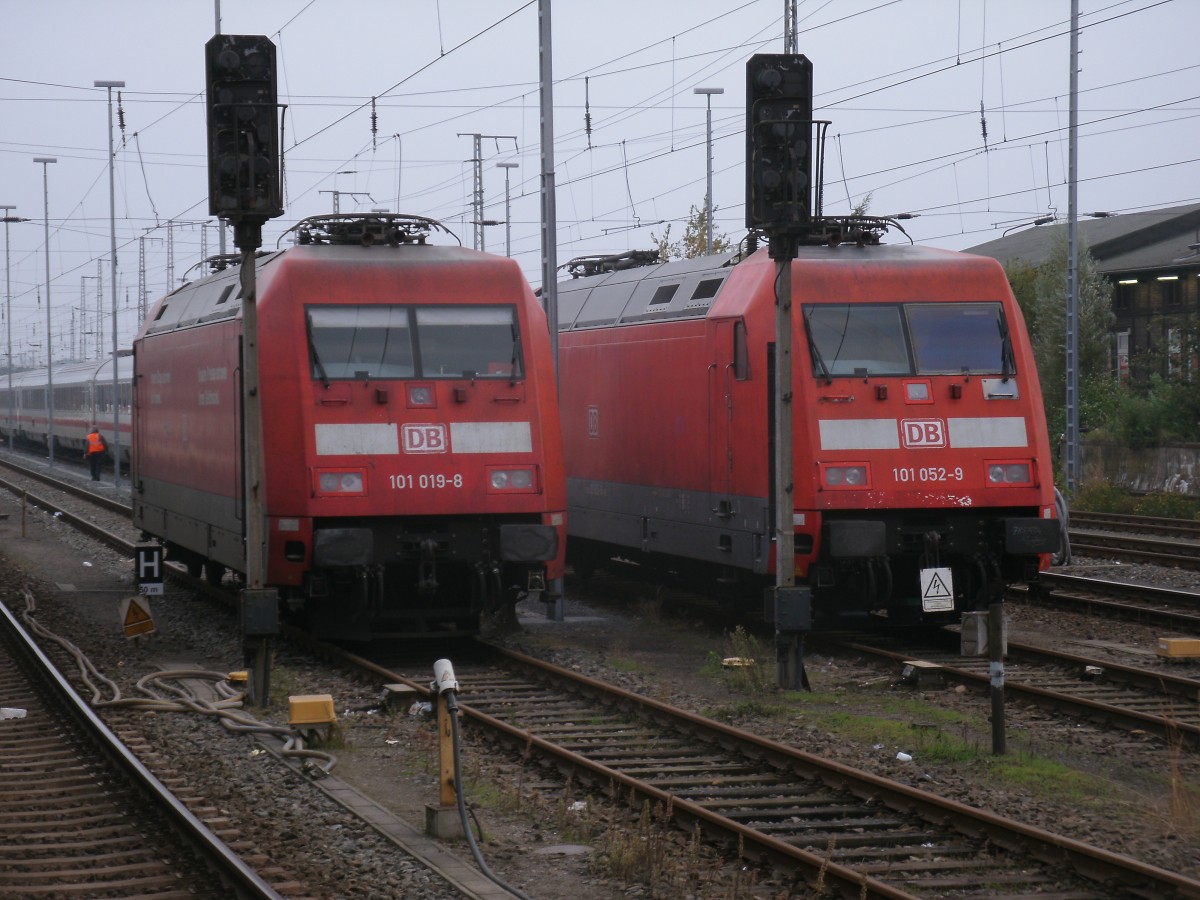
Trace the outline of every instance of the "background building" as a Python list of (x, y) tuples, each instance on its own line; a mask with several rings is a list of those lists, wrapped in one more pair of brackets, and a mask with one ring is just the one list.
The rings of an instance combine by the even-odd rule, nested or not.
[[(1144, 380), (1154, 373), (1174, 378), (1189, 377), (1200, 363), (1200, 203), (1120, 215), (1094, 214), (1077, 222), (1078, 231), (1096, 263), (1097, 270), (1112, 283), (1114, 323), (1111, 362), (1124, 379)], [(1035, 267), (1048, 261), (1056, 244), (1054, 231), (1066, 231), (1066, 222), (1029, 228), (971, 248), (967, 252), (993, 257), (1005, 265), (1020, 259)]]

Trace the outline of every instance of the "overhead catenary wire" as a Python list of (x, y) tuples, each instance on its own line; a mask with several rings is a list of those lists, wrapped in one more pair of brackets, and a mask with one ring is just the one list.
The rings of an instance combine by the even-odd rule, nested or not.
[[(649, 165), (652, 160), (661, 158), (660, 154), (644, 154), (635, 152), (639, 146), (635, 135), (627, 134), (622, 136), (623, 146), (620, 141), (605, 141), (604, 126), (612, 123), (603, 121), (603, 111), (597, 108), (596, 104), (590, 104), (593, 117), (593, 127), (592, 144), (595, 151), (605, 146), (612, 147), (621, 146), (624, 156), (620, 165), (622, 170), (631, 180), (638, 167), (643, 165), (642, 156), (646, 157), (645, 165)], [(1160, 6), (1165, 4), (1166, 0), (1161, 3), (1140, 4), (1135, 7), (1128, 3), (1114, 4), (1092, 14), (1087, 21), (1090, 28), (1098, 24), (1115, 20), (1121, 16), (1131, 16), (1137, 13)], [(649, 202), (662, 202), (663, 192), (655, 190), (653, 196), (647, 194), (645, 187), (640, 187), (636, 183), (625, 186), (626, 190), (622, 192), (631, 195), (628, 199), (635, 201), (640, 208), (642, 204)], [(846, 173), (849, 181), (856, 187), (861, 187), (861, 194), (868, 193), (874, 186), (870, 184), (873, 176), (869, 173), (851, 172)], [(1000, 54), (999, 59), (1008, 54), (1011, 49), (1016, 49), (1016, 42), (1010, 43), (1010, 38), (1005, 36), (1004, 41), (986, 49), (985, 54)], [(313, 167), (304, 160), (299, 160), (298, 165), (294, 157), (291, 166), (293, 178), (305, 170)], [(842, 144), (853, 144), (855, 132), (849, 129), (843, 129), (841, 133)], [(860, 11), (856, 14), (868, 15), (876, 10), (892, 4), (877, 4), (868, 9)], [(596, 178), (604, 178), (607, 169), (602, 165), (597, 165), (594, 170)], [(677, 34), (683, 34), (700, 26), (692, 26), (692, 29), (684, 29), (671, 36), (673, 43)], [(197, 208), (193, 207), (188, 212), (180, 213), (172, 218), (180, 218), (190, 214)], [(583, 218), (599, 218), (601, 212), (592, 212)], [(689, 144), (685, 141), (681, 149), (687, 150), (695, 147), (695, 143)], [(145, 157), (140, 161), (143, 167), (150, 164), (149, 157)], [(972, 51), (960, 47), (960, 52), (964, 53), (966, 59)], [(603, 73), (598, 69), (593, 69), (594, 75), (589, 77), (600, 77)], [(925, 160), (914, 160), (911, 165), (920, 167)], [(379, 97), (377, 102), (382, 107), (386, 101), (383, 97)], [(744, 9), (755, 4), (748, 3), (742, 5), (737, 9)], [(681, 84), (686, 82), (686, 78), (678, 75), (678, 80)], [(845, 94), (845, 90), (829, 96), (841, 96)], [(1007, 104), (1002, 102), (1001, 107), (1002, 111), (1007, 109)], [(162, 160), (163, 164), (177, 164), (167, 160)], [(304, 193), (302, 187), (297, 197), (302, 197)], [(564, 136), (560, 136), (556, 143), (565, 140)], [(724, 204), (727, 210), (732, 209), (732, 205)], [(307, 4), (302, 12), (308, 9), (313, 4)], [(811, 31), (805, 31), (806, 35), (811, 35)], [(680, 59), (685, 58), (682, 54), (678, 54)], [(718, 135), (715, 139), (720, 140), (722, 136)], [(847, 103), (844, 99), (838, 103)], [(155, 164), (159, 164), (159, 160), (154, 160)], [(596, 196), (604, 196), (602, 192)], [(668, 102), (675, 102), (673, 98)], [(1006, 141), (1009, 135), (1005, 134)], [(63, 234), (70, 233), (64, 230)], [(158, 211), (154, 210), (156, 217)], [(194, 95), (197, 100), (199, 95)], [(555, 79), (559, 81), (564, 79)], [(650, 104), (646, 105), (651, 108)], [(527, 4), (523, 8), (527, 8)]]

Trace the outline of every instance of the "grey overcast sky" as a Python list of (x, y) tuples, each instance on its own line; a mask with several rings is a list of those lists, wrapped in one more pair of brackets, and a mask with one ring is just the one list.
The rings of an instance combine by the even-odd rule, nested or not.
[[(86, 354), (100, 287), (107, 336), (110, 311), (106, 93), (94, 80), (119, 80), (123, 132), (114, 123), (120, 344), (133, 340), (142, 270), (148, 303), (196, 273), (203, 252), (217, 252), (217, 229), (207, 214), (203, 46), (216, 30), (213, 0), (0, 0), (4, 25), (0, 66), (0, 202), (31, 221), (9, 227), (14, 358), (29, 364), (44, 354), (45, 270), (43, 155), (58, 158), (47, 170), (54, 358)], [(286, 104), (286, 214), (268, 224), (263, 246), (274, 247), (280, 232), (310, 214), (382, 208), (438, 217), (471, 246), (472, 134), (495, 135), (482, 141), (485, 218), (505, 220), (504, 162), (510, 162), (512, 251), (535, 286), (540, 280), (538, 3), (534, 0), (222, 0), (222, 32), (267, 35), (278, 45), (279, 101)], [(832, 119), (825, 159), (824, 210), (844, 213), (867, 198), (873, 214), (917, 213), (905, 226), (916, 242), (962, 250), (1043, 215), (1067, 216), (1070, 0), (798, 0), (799, 49), (813, 61), (817, 118)], [(557, 0), (552, 6), (558, 258), (645, 247), (668, 227), (679, 237), (692, 206), (703, 207), (705, 188), (705, 100), (694, 87), (723, 87), (712, 99), (715, 225), (735, 242), (744, 235), (745, 63), (754, 52), (782, 53), (784, 0)], [(1079, 212), (1138, 212), (1200, 200), (1199, 2), (1193, 0), (1080, 0)], [(505, 228), (487, 228), (486, 249), (504, 253)]]

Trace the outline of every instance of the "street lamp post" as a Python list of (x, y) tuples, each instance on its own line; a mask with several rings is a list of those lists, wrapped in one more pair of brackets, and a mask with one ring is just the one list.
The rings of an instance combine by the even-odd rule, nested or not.
[(706, 217), (707, 229), (705, 255), (712, 254), (713, 232), (712, 165), (712, 129), (711, 96), (715, 94), (723, 94), (725, 89), (717, 87), (699, 87), (694, 89), (694, 94), (701, 94), (706, 96), (706, 104), (707, 108), (706, 117), (707, 126), (706, 139), (706, 163), (707, 177), (706, 200)]
[(11, 452), (13, 445), (14, 422), (13, 424), (14, 400), (12, 385), (12, 371), (13, 367), (12, 346), (11, 282), (10, 277), (9, 232), (9, 224), (29, 221), (25, 218), (7, 214), (16, 207), (12, 205), (0, 205), (0, 210), (4, 211), (3, 220), (5, 227), (6, 294), (7, 346), (8, 395), (7, 408), (7, 424), (8, 446)]
[(510, 161), (496, 163), (497, 167), (505, 169), (505, 214), (506, 236), (506, 256), (511, 257), (511, 226), (510, 203), (510, 170), (519, 167), (518, 163)]
[[(108, 100), (108, 152), (110, 195), (110, 239), (111, 261), (112, 329), (112, 390), (114, 487), (120, 487), (120, 442), (119, 419), (120, 404), (118, 370), (117, 275), (117, 266), (115, 224), (114, 156), (112, 122), (112, 88), (124, 88), (125, 81), (114, 81), (96, 80), (93, 86), (106, 88)], [(98, 320), (97, 327), (98, 336), (103, 331)]]
[(33, 161), (43, 165), (44, 199), (44, 224), (46, 287), (46, 312), (47, 318), (46, 341), (47, 377), (47, 440), (49, 455), (49, 466), (54, 467), (54, 431), (53, 427), (54, 405), (53, 394), (51, 310), (50, 259), (48, 197), (48, 164), (57, 162), (57, 158), (47, 157), (35, 157)]

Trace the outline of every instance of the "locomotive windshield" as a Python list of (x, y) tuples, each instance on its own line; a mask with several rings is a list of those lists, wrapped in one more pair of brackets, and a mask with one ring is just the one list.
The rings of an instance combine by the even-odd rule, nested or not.
[(840, 304), (807, 305), (803, 310), (814, 375), (819, 377), (879, 375), (988, 374), (1012, 374), (1012, 353), (1007, 326), (999, 302), (923, 303), (864, 305)]
[(307, 309), (306, 329), (308, 333), (312, 378), (324, 380), (434, 379), (443, 378), (517, 378), (523, 375), (520, 340), (515, 308), (511, 306), (411, 306), (370, 304), (366, 305), (312, 306)]

